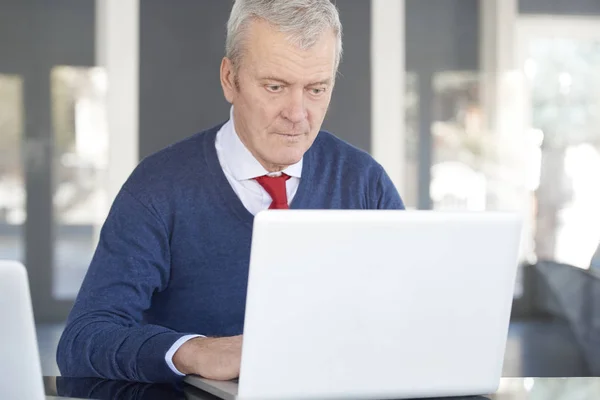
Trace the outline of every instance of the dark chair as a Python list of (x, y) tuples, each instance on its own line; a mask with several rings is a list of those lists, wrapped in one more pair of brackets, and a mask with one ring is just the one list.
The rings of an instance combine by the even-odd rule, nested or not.
[(585, 270), (568, 265), (551, 261), (540, 261), (531, 267), (530, 280), (527, 285), (530, 292), (532, 309), (539, 314), (552, 316), (558, 320), (566, 321), (572, 331), (588, 370), (590, 376), (600, 376), (600, 272), (592, 270)]
[(591, 270), (598, 271), (600, 271), (600, 242), (591, 260), (590, 265)]

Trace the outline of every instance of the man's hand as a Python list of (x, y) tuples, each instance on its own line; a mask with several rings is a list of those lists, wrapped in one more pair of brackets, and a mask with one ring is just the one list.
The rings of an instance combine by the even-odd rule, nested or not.
[(208, 379), (221, 380), (231, 380), (239, 377), (241, 361), (242, 335), (237, 336), (220, 338), (194, 338), (183, 344), (173, 356), (173, 362), (176, 368), (182, 373), (187, 375), (192, 374), (198, 375)]

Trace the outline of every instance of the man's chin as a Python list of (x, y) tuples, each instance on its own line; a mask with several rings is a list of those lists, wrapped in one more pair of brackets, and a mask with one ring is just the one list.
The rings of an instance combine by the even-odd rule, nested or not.
[(279, 161), (275, 164), (289, 166), (298, 163), (302, 158), (304, 154), (303, 152), (299, 152), (296, 154), (290, 155), (285, 157), (281, 157), (276, 161)]

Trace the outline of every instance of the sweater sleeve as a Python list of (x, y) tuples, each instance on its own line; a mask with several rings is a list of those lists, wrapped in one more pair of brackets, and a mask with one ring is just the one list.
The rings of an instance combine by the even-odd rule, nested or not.
[(165, 355), (174, 343), (188, 333), (176, 332), (165, 327), (144, 323), (144, 312), (150, 307), (153, 293), (164, 290), (167, 286), (170, 274), (170, 258), (169, 235), (165, 224), (153, 209), (143, 204), (124, 188), (115, 199), (101, 233), (99, 243), (73, 308), (69, 316), (57, 350), (57, 363), (63, 376), (74, 377), (97, 377), (106, 379), (145, 382), (162, 382), (175, 381), (182, 378), (172, 371), (165, 361)]
[(403, 210), (405, 209), (404, 203), (395, 186), (384, 169), (380, 166), (380, 171), (379, 178), (375, 187), (375, 196), (374, 196), (376, 203), (373, 208), (378, 209)]

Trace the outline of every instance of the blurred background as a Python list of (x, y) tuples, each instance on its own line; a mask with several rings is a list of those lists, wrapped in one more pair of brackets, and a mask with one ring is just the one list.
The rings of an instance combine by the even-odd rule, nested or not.
[[(409, 208), (444, 210), (512, 210), (523, 214), (525, 221), (504, 372), (504, 376), (588, 376), (600, 374), (600, 64), (600, 0), (337, 0), (344, 29), (344, 58), (324, 128), (368, 152), (385, 166)], [(0, 258), (22, 260), (29, 272), (44, 375), (58, 375), (54, 358), (57, 341), (94, 251), (100, 229), (116, 192), (140, 159), (176, 141), (228, 119), (228, 108), (219, 85), (219, 65), (224, 52), (225, 26), (232, 2), (225, 0), (0, 0)]]

